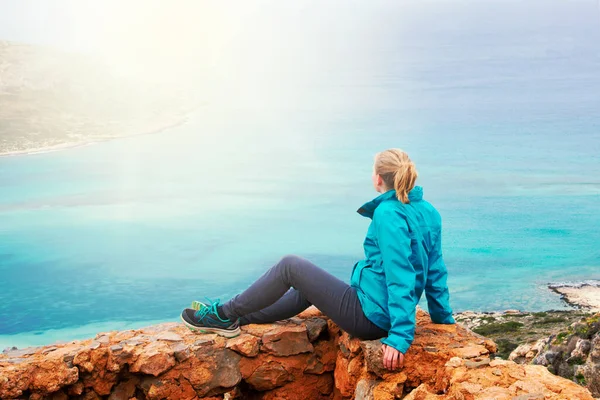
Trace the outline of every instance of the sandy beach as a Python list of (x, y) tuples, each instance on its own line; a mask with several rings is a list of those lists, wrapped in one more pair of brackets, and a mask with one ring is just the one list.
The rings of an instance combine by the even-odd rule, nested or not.
[(571, 305), (595, 312), (600, 312), (600, 281), (593, 281), (588, 283), (574, 284), (549, 285), (549, 288), (553, 291), (561, 295), (561, 298), (566, 302)]
[(189, 115), (197, 108), (194, 108), (190, 111), (177, 116), (173, 116), (171, 121), (167, 121), (163, 124), (157, 124), (158, 127), (142, 129), (139, 132), (131, 134), (117, 135), (105, 138), (90, 138), (86, 140), (85, 136), (82, 135), (82, 139), (79, 141), (68, 142), (45, 146), (35, 147), (22, 150), (10, 151), (3, 152), (0, 148), (0, 158), (5, 157), (31, 155), (40, 154), (75, 148), (127, 137), (160, 133), (168, 129), (176, 127), (185, 123), (189, 120)]

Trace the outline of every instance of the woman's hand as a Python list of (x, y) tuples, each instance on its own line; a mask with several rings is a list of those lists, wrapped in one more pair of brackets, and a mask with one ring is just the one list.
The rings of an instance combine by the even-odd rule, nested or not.
[(383, 344), (382, 347), (383, 357), (383, 361), (384, 367), (390, 370), (396, 370), (401, 368), (403, 364), (404, 360), (404, 354), (392, 347)]

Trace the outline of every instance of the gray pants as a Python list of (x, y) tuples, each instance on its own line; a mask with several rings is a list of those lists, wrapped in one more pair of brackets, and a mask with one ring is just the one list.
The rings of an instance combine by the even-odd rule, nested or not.
[(230, 320), (239, 318), (242, 325), (253, 323), (269, 323), (293, 317), (310, 306), (314, 305), (345, 331), (353, 336), (366, 340), (372, 340), (387, 337), (387, 332), (380, 328), (369, 320), (364, 314), (355, 289), (337, 278), (304, 259), (296, 256), (286, 256), (271, 268), (245, 291), (222, 305), (222, 311)]

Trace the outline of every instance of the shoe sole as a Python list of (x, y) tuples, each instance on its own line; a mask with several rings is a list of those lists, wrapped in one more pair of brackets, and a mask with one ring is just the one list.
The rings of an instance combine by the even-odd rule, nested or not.
[(238, 326), (235, 330), (228, 330), (217, 328), (213, 328), (205, 327), (201, 328), (188, 323), (181, 315), (180, 318), (186, 327), (193, 332), (204, 333), (214, 333), (224, 337), (231, 338), (241, 335), (241, 330)]

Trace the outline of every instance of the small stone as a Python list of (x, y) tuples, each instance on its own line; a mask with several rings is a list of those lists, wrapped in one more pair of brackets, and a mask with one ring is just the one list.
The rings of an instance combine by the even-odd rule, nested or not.
[(179, 335), (173, 332), (168, 331), (158, 334), (156, 337), (157, 340), (172, 341), (183, 341), (183, 338)]
[(453, 357), (448, 361), (446, 362), (445, 366), (447, 367), (451, 367), (455, 368), (464, 365), (464, 361), (462, 358), (458, 357)]
[(504, 311), (504, 314), (520, 314), (522, 313), (518, 310), (514, 309), (509, 309)]
[(123, 340), (120, 344), (124, 346), (130, 346), (135, 347), (148, 342), (148, 340), (140, 337), (134, 337), (134, 338)]
[(110, 339), (108, 335), (104, 334), (102, 335), (97, 335), (96, 340), (98, 342), (102, 344), (108, 344), (110, 341)]
[(478, 368), (489, 365), (491, 361), (490, 362), (490, 358), (486, 357), (484, 358), (479, 358), (465, 361), (465, 366), (472, 369), (474, 368)]
[(205, 335), (209, 337), (206, 337), (202, 338), (195, 341), (193, 344), (194, 347), (199, 347), (211, 345), (215, 343), (215, 339), (216, 335)]
[(501, 376), (502, 374), (501, 370), (497, 368), (496, 368), (492, 370), (492, 374), (496, 376)]
[(75, 355), (74, 353), (70, 353), (72, 354), (67, 354), (63, 357), (63, 361), (68, 364), (73, 362)]
[(536, 353), (537, 352), (531, 351), (530, 351), (526, 353), (525, 358), (528, 359), (533, 359), (535, 357)]
[(314, 317), (322, 317), (323, 315), (319, 309), (318, 310), (315, 306), (311, 306), (305, 310), (299, 314), (298, 313), (298, 317), (305, 319), (307, 318)]
[(454, 353), (458, 356), (465, 359), (474, 358), (484, 355), (488, 354), (489, 352), (486, 347), (479, 345), (472, 344), (464, 347), (454, 349)]
[(173, 349), (174, 354), (178, 362), (182, 362), (190, 358), (192, 353), (188, 346), (183, 343), (178, 343)]
[(100, 347), (100, 343), (98, 341), (94, 341), (89, 347), (89, 349), (94, 350)]
[(119, 344), (115, 344), (117, 345), (110, 346), (110, 350), (113, 352), (118, 352), (123, 350), (123, 346)]
[(323, 332), (327, 330), (327, 322), (325, 319), (313, 317), (315, 318), (310, 318), (304, 321), (307, 329), (308, 337), (310, 342), (314, 342)]
[(254, 357), (258, 355), (259, 351), (259, 346), (260, 340), (256, 337), (249, 334), (243, 334), (235, 338), (227, 340), (226, 348), (230, 349), (242, 355), (249, 357)]
[(231, 400), (236, 399), (243, 398), (243, 394), (240, 388), (239, 387), (235, 387), (234, 389), (224, 394), (224, 400)]

